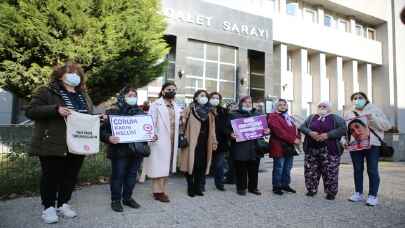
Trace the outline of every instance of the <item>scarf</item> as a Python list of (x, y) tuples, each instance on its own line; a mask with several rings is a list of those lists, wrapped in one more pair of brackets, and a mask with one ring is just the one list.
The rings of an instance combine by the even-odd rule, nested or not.
[(201, 105), (196, 102), (193, 102), (191, 105), (191, 107), (194, 112), (200, 120), (204, 121), (208, 119), (208, 115), (211, 109), (211, 105), (208, 103), (204, 105)]
[(283, 113), (279, 112), (278, 112), (286, 121), (289, 126), (293, 126), (294, 120), (293, 122), (293, 118), (288, 114), (288, 112)]
[(125, 95), (122, 93), (120, 93), (117, 97), (117, 105), (120, 113), (126, 115), (135, 115), (143, 111), (137, 106), (139, 105), (134, 105), (132, 106), (128, 105), (126, 101), (125, 100)]

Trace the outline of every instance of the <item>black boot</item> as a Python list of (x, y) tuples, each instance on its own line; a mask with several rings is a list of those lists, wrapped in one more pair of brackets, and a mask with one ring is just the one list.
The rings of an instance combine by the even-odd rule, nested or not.
[(112, 201), (111, 204), (111, 209), (116, 212), (123, 212), (123, 208), (120, 200), (115, 200), (117, 201)]
[(193, 177), (190, 175), (186, 174), (187, 186), (187, 190), (188, 196), (193, 197), (195, 196), (195, 194), (193, 186)]
[(279, 195), (283, 195), (283, 193), (281, 189), (281, 188), (276, 187), (274, 188), (273, 189), (273, 193)]
[(287, 191), (285, 192), (296, 193), (296, 190), (293, 189), (289, 186), (285, 186), (287, 187), (283, 187), (282, 190)]
[(123, 204), (132, 208), (137, 209), (141, 207), (133, 198), (131, 198), (127, 200), (123, 200)]

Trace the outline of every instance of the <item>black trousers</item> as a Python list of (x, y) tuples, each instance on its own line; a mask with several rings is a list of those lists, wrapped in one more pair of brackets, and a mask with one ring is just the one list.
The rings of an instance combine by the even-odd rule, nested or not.
[(188, 187), (192, 192), (202, 192), (202, 188), (204, 187), (205, 177), (205, 168), (199, 167), (198, 168), (194, 168), (194, 170), (192, 174), (191, 175), (187, 173), (186, 174), (185, 173)]
[(42, 203), (45, 209), (51, 207), (55, 207), (55, 203), (57, 202), (57, 207), (61, 207), (64, 203), (68, 203), (71, 198), (72, 193), (77, 182), (78, 177), (80, 169), (84, 160), (84, 156), (71, 154), (69, 152), (66, 157), (48, 156), (39, 156), (42, 170), (42, 174), (40, 182), (40, 190)]
[(235, 174), (236, 180), (236, 186), (238, 191), (249, 189), (247, 190), (252, 191), (258, 189), (258, 173), (259, 169), (260, 159), (256, 159), (258, 160), (243, 161), (239, 161), (235, 160), (234, 163)]

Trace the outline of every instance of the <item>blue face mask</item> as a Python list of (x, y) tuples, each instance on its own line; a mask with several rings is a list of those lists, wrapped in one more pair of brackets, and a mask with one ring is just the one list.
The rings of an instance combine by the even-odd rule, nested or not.
[(366, 104), (366, 100), (364, 99), (359, 99), (355, 100), (354, 104), (356, 109), (363, 109)]
[(68, 85), (74, 87), (78, 86), (80, 84), (81, 80), (80, 76), (75, 73), (66, 73), (65, 78), (64, 76), (63, 82)]
[(133, 106), (137, 104), (137, 97), (125, 97), (125, 100), (128, 105)]

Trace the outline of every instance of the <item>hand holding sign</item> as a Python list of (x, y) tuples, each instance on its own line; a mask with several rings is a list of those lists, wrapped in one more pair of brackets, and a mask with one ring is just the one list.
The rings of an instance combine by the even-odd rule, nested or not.
[(115, 144), (116, 143), (144, 142), (153, 141), (155, 133), (154, 132), (152, 117), (148, 115), (137, 115), (133, 116), (110, 116), (110, 121), (111, 125), (112, 135), (118, 138), (118, 140), (113, 138), (110, 139), (111, 143)]

